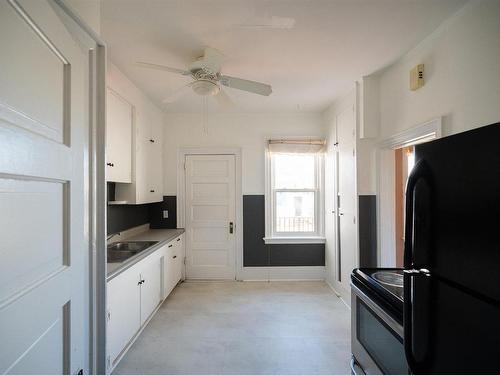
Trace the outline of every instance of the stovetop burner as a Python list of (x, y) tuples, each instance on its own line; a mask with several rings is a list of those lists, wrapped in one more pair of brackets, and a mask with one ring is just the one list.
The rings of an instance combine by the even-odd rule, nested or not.
[(397, 321), (402, 320), (403, 304), (403, 289), (403, 269), (389, 268), (385, 269), (381, 268), (362, 268), (353, 270), (351, 277), (353, 283), (359, 286), (360, 284), (370, 292), (376, 299), (380, 301), (382, 306), (386, 306), (384, 310), (388, 309), (392, 314), (397, 316)]
[(372, 277), (376, 280), (383, 284), (395, 287), (403, 287), (403, 275), (401, 272), (387, 271), (377, 271), (372, 274)]

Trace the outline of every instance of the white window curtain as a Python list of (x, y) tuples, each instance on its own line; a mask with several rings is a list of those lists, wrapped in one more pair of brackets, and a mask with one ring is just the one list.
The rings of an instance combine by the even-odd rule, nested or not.
[(324, 152), (325, 147), (326, 143), (324, 140), (269, 140), (268, 145), (268, 149), (270, 153), (315, 153)]

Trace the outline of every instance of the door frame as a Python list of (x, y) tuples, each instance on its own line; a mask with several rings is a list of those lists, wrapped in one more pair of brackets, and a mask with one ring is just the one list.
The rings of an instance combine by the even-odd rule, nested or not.
[(89, 342), (88, 353), (89, 373), (95, 375), (106, 375), (106, 289), (107, 285), (106, 276), (107, 272), (106, 253), (106, 197), (107, 193), (105, 175), (106, 94), (106, 72), (107, 50), (106, 44), (94, 31), (73, 9), (65, 0), (50, 0), (58, 7), (75, 23), (76, 27), (73, 31), (77, 34), (83, 44), (89, 46), (89, 78), (88, 87), (89, 101), (88, 158), (88, 175), (86, 181), (88, 188), (86, 200), (87, 204), (85, 221), (87, 222), (88, 231), (87, 238), (89, 245), (88, 269), (89, 273), (88, 297), (89, 305)]
[(395, 222), (395, 150), (404, 147), (413, 145), (440, 138), (442, 134), (442, 117), (438, 117), (429, 121), (411, 128), (387, 138), (377, 144), (376, 149), (377, 191), (376, 199), (377, 223), (377, 267), (395, 267), (396, 263), (396, 248), (395, 237), (396, 233)]
[[(243, 205), (242, 182), (242, 167), (241, 148), (237, 147), (183, 147), (178, 149), (177, 160), (177, 193), (176, 197), (177, 209), (177, 228), (185, 228), (185, 191), (186, 187), (185, 160), (187, 155), (233, 155), (235, 159), (235, 233), (236, 237), (235, 242), (235, 280), (241, 280), (243, 268)], [(184, 266), (184, 274), (185, 272), (185, 264)]]

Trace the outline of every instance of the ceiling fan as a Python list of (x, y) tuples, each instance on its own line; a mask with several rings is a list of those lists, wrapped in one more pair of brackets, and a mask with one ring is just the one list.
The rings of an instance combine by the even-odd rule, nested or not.
[(191, 89), (197, 94), (203, 96), (213, 96), (222, 105), (228, 105), (232, 103), (227, 95), (222, 89), (221, 85), (265, 96), (269, 96), (272, 92), (272, 87), (267, 84), (224, 75), (220, 73), (221, 66), (224, 59), (224, 55), (215, 49), (208, 47), (204, 49), (204, 55), (196, 60), (185, 70), (147, 62), (137, 62), (136, 65), (145, 68), (160, 70), (191, 77), (193, 81), (175, 91), (162, 101), (165, 103), (172, 103)]

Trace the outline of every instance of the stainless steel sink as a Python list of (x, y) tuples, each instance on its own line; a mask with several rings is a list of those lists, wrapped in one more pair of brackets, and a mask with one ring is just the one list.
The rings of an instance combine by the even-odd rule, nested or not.
[(115, 263), (122, 262), (130, 258), (147, 249), (159, 241), (123, 241), (121, 242), (116, 242), (108, 245), (107, 250), (107, 263)]

